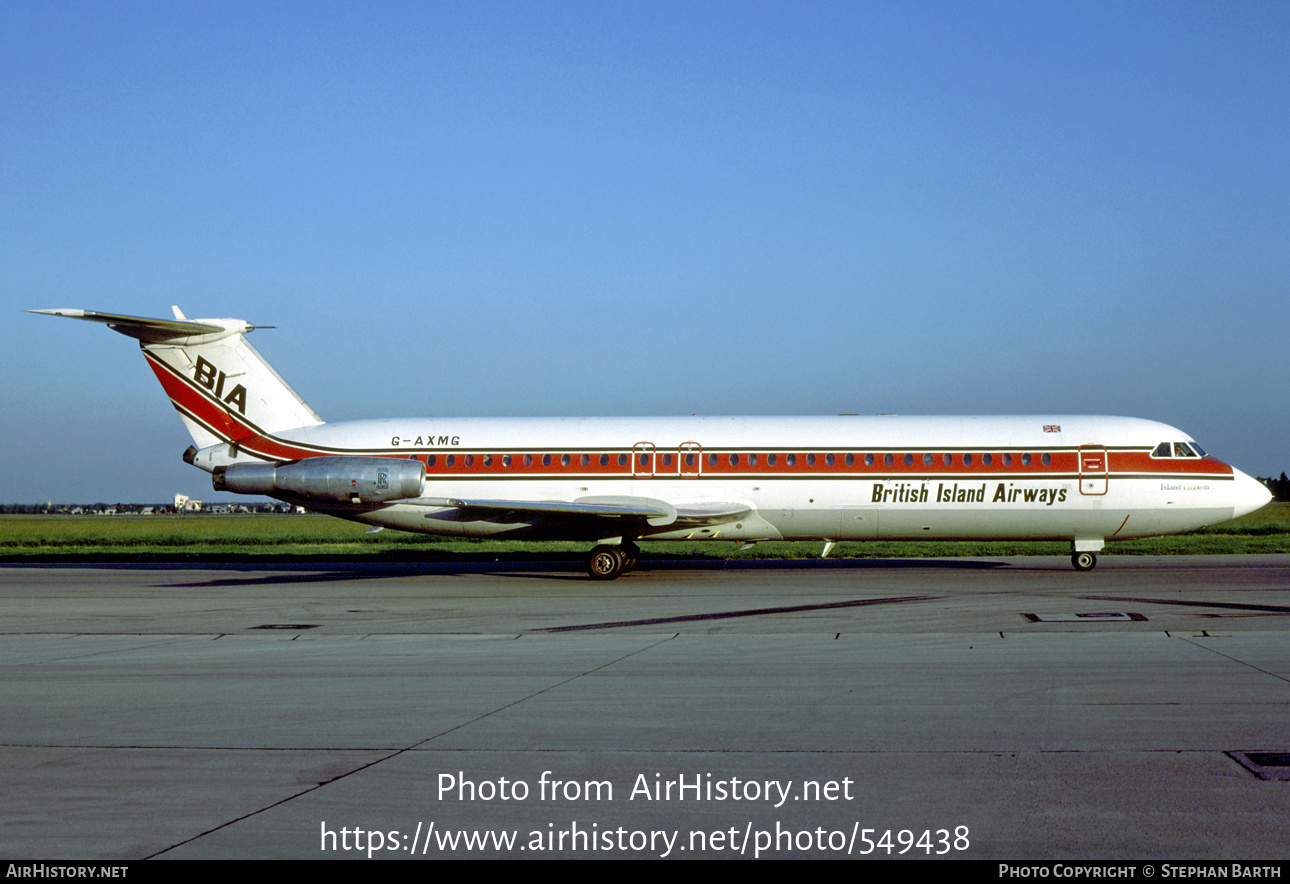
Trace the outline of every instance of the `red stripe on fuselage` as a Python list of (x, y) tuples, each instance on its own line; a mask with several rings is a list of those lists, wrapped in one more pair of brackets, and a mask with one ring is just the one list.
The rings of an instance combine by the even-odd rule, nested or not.
[[(846, 452), (834, 452), (831, 465), (824, 452), (815, 451), (813, 464), (804, 452), (774, 452), (776, 463), (770, 465), (767, 451), (757, 451), (757, 464), (749, 463), (749, 451), (705, 450), (701, 467), (690, 466), (671, 452), (654, 456), (652, 463), (640, 464), (640, 454), (624, 450), (598, 451), (541, 450), (400, 452), (328, 448), (324, 453), (335, 455), (358, 455), (416, 459), (427, 464), (428, 479), (562, 479), (629, 478), (692, 479), (697, 469), (701, 478), (752, 480), (759, 479), (854, 479), (926, 481), (1019, 480), (1076, 481), (1079, 477), (1077, 451), (1032, 451), (1029, 465), (1015, 452), (1008, 465), (995, 453), (989, 466), (979, 462), (980, 453), (972, 452), (973, 463), (965, 464), (961, 453), (955, 453), (948, 466), (938, 451), (930, 464), (924, 463), (921, 452), (906, 466), (903, 453), (893, 453), (893, 464), (885, 464), (885, 452), (852, 452), (852, 464), (846, 464)], [(1231, 467), (1215, 459), (1152, 460), (1146, 452), (1118, 450), (1110, 454), (1112, 472), (1091, 474), (1112, 479), (1137, 478), (1176, 479), (1182, 477), (1232, 479)], [(873, 464), (864, 463), (865, 453), (875, 454)], [(1050, 464), (1042, 464), (1043, 454), (1050, 454)], [(794, 464), (787, 463), (789, 453), (794, 455)], [(604, 466), (599, 463), (602, 454), (608, 459)], [(709, 463), (709, 455), (716, 455), (716, 463)]]

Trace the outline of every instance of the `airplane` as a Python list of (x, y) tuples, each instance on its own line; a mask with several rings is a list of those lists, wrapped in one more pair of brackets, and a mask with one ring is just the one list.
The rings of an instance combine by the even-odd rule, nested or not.
[(214, 490), (261, 495), (371, 526), (450, 536), (583, 541), (594, 544), (585, 563), (591, 578), (612, 580), (639, 564), (639, 540), (823, 540), (825, 557), (839, 540), (1068, 540), (1074, 569), (1091, 571), (1105, 542), (1189, 531), (1256, 511), (1272, 498), (1261, 482), (1213, 457), (1180, 429), (1138, 418), (1053, 415), (992, 417), (946, 416), (567, 418), (405, 418), (325, 423), (245, 338), (257, 327), (238, 319), (189, 319), (175, 306), (172, 320), (68, 309), (28, 311), (102, 323), (135, 340), (193, 438), (182, 459), (210, 473)]

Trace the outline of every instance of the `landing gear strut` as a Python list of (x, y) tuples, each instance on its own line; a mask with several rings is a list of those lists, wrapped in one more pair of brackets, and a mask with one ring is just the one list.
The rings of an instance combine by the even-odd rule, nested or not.
[(628, 541), (620, 545), (602, 544), (595, 547), (588, 556), (587, 571), (592, 578), (600, 580), (614, 580), (623, 573), (637, 568), (640, 558), (640, 549), (635, 543)]
[(641, 550), (635, 543), (629, 540), (624, 542), (621, 548), (625, 556), (624, 573), (635, 570), (639, 566), (641, 555)]

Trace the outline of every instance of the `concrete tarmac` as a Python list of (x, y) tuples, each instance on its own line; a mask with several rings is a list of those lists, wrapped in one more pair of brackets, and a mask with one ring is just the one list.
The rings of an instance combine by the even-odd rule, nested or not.
[(104, 858), (729, 857), (947, 856), (980, 859), (1288, 859), (1290, 847), (1290, 556), (1105, 557), (1093, 572), (1075, 573), (1063, 558), (649, 564), (611, 584), (589, 580), (574, 563), (0, 566), (0, 857), (48, 859)]

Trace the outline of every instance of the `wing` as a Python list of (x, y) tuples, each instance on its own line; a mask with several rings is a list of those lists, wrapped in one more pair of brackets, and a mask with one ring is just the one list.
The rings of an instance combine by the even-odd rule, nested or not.
[(497, 515), (511, 515), (519, 518), (536, 517), (602, 518), (616, 520), (640, 520), (653, 527), (672, 525), (683, 526), (713, 524), (738, 518), (750, 512), (752, 508), (746, 504), (722, 502), (706, 502), (676, 506), (665, 501), (641, 497), (622, 496), (581, 497), (572, 501), (530, 501), (444, 498), (417, 498), (392, 501), (399, 504), (439, 508), (453, 508)]

